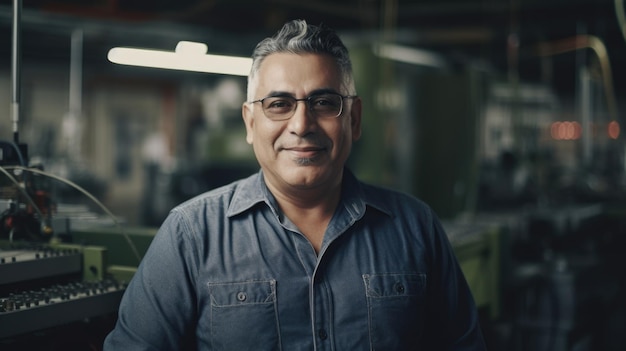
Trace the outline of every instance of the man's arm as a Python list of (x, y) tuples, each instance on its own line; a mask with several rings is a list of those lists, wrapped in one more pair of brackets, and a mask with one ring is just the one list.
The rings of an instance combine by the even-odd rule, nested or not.
[(478, 312), (471, 292), (449, 241), (437, 217), (433, 215), (431, 249), (431, 272), (428, 284), (429, 294), (428, 315), (433, 323), (429, 323), (425, 334), (428, 338), (428, 350), (482, 351), (487, 350), (479, 323)]
[(104, 350), (180, 350), (193, 341), (195, 330), (195, 290), (187, 259), (190, 254), (184, 225), (177, 213), (173, 212), (162, 225), (152, 242), (135, 275), (129, 284), (121, 301), (117, 323), (114, 329), (105, 339)]

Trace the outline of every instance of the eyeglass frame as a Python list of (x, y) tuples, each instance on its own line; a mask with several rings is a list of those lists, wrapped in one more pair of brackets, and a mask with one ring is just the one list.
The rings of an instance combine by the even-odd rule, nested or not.
[[(261, 106), (264, 116), (273, 121), (283, 121), (288, 120), (295, 115), (295, 111), (297, 110), (297, 102), (304, 101), (309, 111), (313, 112), (310, 102), (312, 98), (325, 95), (332, 95), (339, 96), (341, 100), (340, 103), (340, 108), (338, 113), (336, 116), (332, 116), (319, 117), (322, 118), (337, 118), (342, 115), (344, 108), (343, 110), (344, 99), (357, 98), (359, 95), (343, 95), (337, 92), (331, 91), (327, 91), (325, 92), (317, 92), (313, 93), (306, 97), (299, 99), (287, 94), (278, 94), (270, 95), (260, 99), (248, 102), (248, 103), (253, 104), (258, 102), (261, 103)], [(263, 105), (264, 100), (271, 98), (282, 98), (280, 97), (292, 99), (295, 102), (294, 107), (290, 114), (285, 114), (289, 116), (282, 118), (274, 118), (270, 117), (266, 114), (265, 109)]]

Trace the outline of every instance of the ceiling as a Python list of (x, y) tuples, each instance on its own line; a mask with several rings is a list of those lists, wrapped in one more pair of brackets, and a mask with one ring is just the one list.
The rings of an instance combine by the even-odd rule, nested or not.
[[(153, 47), (171, 50), (182, 37), (207, 43), (212, 51), (249, 55), (258, 39), (274, 33), (287, 19), (304, 18), (313, 23), (323, 22), (343, 33), (373, 33), (403, 45), (436, 51), (460, 63), (482, 61), (505, 74), (512, 66), (523, 80), (547, 79), (563, 92), (571, 92), (575, 86), (577, 68), (581, 62), (591, 62), (595, 57), (590, 49), (574, 50), (576, 41), (561, 42), (576, 36), (592, 36), (605, 46), (611, 63), (613, 82), (617, 95), (626, 93), (626, 82), (620, 77), (626, 77), (626, 39), (619, 26), (616, 5), (624, 0), (349, 0), (342, 1), (252, 0), (23, 0), (21, 18), (22, 40), (22, 54), (24, 58), (67, 59), (70, 51), (70, 37), (73, 30), (81, 29), (84, 36), (85, 60), (103, 60), (109, 48), (117, 45)], [(13, 0), (0, 0), (0, 53), (5, 60), (10, 53)], [(548, 61), (539, 59), (536, 49), (539, 43), (559, 44), (563, 50), (550, 53)]]

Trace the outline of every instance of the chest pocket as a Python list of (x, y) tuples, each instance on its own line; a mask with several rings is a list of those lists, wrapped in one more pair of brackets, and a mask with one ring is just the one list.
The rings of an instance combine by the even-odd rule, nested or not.
[(211, 301), (211, 320), (210, 324), (211, 342), (215, 350), (280, 350), (280, 344), (276, 297), (276, 280), (266, 280), (264, 281), (253, 281), (226, 283), (208, 283), (208, 287)]
[(364, 274), (363, 278), (368, 306), (369, 330), (372, 349), (377, 350), (396, 350), (409, 345), (417, 345), (420, 338), (424, 320), (423, 314), (426, 285), (426, 273), (389, 273), (387, 274)]

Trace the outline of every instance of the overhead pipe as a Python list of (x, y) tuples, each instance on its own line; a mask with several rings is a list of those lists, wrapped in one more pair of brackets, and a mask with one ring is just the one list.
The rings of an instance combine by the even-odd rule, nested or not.
[(601, 39), (592, 35), (575, 35), (577, 36), (550, 42), (543, 42), (536, 45), (535, 51), (538, 56), (546, 57), (565, 53), (582, 49), (591, 49), (596, 55), (599, 61), (602, 77), (603, 86), (605, 91), (606, 102), (608, 111), (613, 120), (619, 120), (618, 112), (613, 85), (612, 72), (608, 53), (606, 47)]

